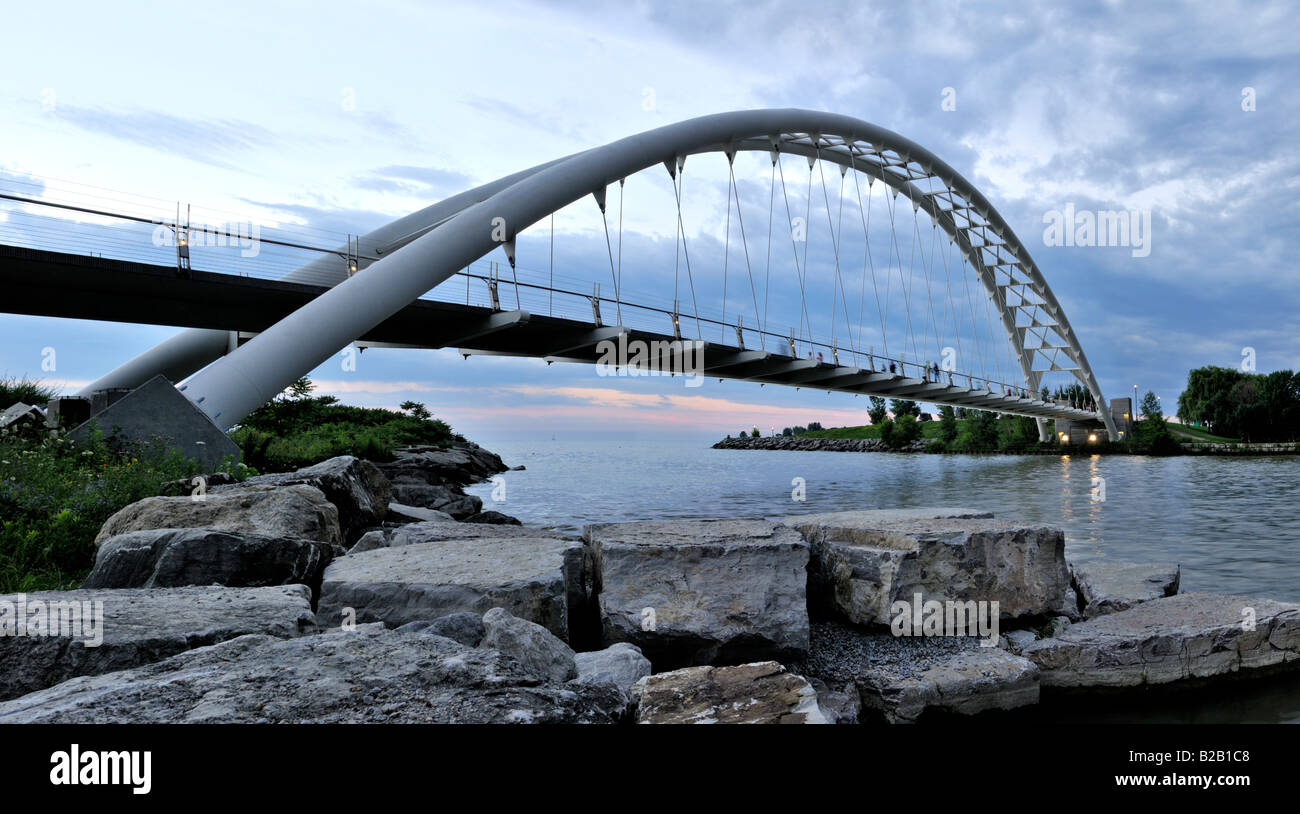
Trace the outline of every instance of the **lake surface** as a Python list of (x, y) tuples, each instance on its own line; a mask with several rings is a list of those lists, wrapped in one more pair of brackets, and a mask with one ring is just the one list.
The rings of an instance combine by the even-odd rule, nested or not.
[[(551, 525), (577, 533), (585, 523), (631, 520), (769, 516), (858, 509), (956, 505), (991, 511), (997, 516), (1060, 525), (1065, 530), (1068, 559), (1080, 563), (1098, 559), (1174, 562), (1182, 565), (1182, 591), (1211, 591), (1300, 603), (1300, 457), (962, 456), (709, 449), (704, 441), (499, 442), (486, 445), (512, 466), (523, 464), (527, 471), (505, 473), (505, 502), (492, 504), (490, 483), (468, 488), (490, 507), (514, 515), (530, 525)], [(1230, 720), (1300, 720), (1300, 679), (1294, 688), (1234, 696)], [(1212, 708), (1165, 710), (1161, 718), (1214, 719)], [(791, 497), (796, 477), (804, 479), (806, 500)]]

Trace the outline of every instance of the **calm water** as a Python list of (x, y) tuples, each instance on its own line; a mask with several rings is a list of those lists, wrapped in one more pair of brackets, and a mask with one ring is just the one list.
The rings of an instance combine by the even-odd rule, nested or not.
[[(963, 456), (716, 450), (701, 442), (602, 442), (538, 441), (489, 443), (510, 465), (526, 465), (526, 471), (505, 473), (506, 502), (495, 507), (533, 525), (551, 525), (577, 532), (584, 523), (619, 520), (765, 516), (867, 508), (958, 506), (990, 510), (997, 516), (1062, 525), (1066, 533), (1068, 558), (1075, 562), (1103, 559), (1176, 562), (1182, 565), (1182, 588), (1300, 602), (1300, 458), (1127, 457)], [(1251, 693), (1245, 702), (1234, 692), (1233, 720), (1300, 720), (1300, 682), (1294, 688)], [(1204, 720), (1215, 715), (1203, 706), (1160, 711), (1160, 719)], [(791, 496), (795, 477), (806, 481), (806, 501), (796, 503)], [(491, 483), (469, 488), (490, 504)], [(1092, 499), (1096, 478), (1104, 479), (1105, 501)]]

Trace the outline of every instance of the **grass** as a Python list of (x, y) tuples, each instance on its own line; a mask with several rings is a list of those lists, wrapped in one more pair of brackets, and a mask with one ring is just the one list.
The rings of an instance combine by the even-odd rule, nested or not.
[(1183, 436), (1196, 441), (1200, 441), (1220, 443), (1239, 443), (1241, 439), (1222, 437), (1211, 433), (1199, 427), (1189, 425), (1170, 422), (1168, 426), (1171, 432), (1177, 436)]
[(304, 380), (297, 393), (272, 401), (250, 414), (230, 436), (241, 448), (244, 463), (262, 472), (292, 471), (341, 455), (351, 455), (368, 460), (391, 461), (395, 447), (415, 444), (444, 445), (457, 437), (446, 423), (432, 417), (424, 406), (414, 402), (404, 403), (405, 414), (378, 408), (366, 408), (343, 405), (331, 396), (310, 397), (311, 384)]
[[(845, 439), (880, 439), (880, 427), (876, 425), (862, 425), (860, 426), (827, 428), (822, 430), (810, 431), (801, 434), (797, 437), (812, 438)], [(921, 439), (939, 439), (940, 425), (938, 421), (928, 422), (918, 422), (921, 429)], [(959, 420), (957, 425), (962, 426), (963, 422)]]
[(59, 393), (54, 389), (27, 379), (18, 379), (10, 377), (0, 378), (0, 410), (6, 409), (14, 404), (19, 402), (32, 406), (44, 406)]
[[(0, 594), (72, 589), (81, 583), (93, 565), (96, 548), (94, 540), (106, 519), (130, 503), (159, 494), (166, 483), (201, 474), (197, 463), (166, 447), (123, 447), (96, 435), (84, 444), (50, 436), (39, 429), (25, 428), (20, 433), (0, 434)], [(410, 401), (402, 406), (405, 412), (339, 405), (333, 397), (310, 397), (311, 384), (305, 379), (296, 384), (291, 397), (280, 398), (252, 413), (231, 436), (240, 445), (246, 466), (222, 467), (241, 478), (257, 471), (288, 471), (346, 454), (374, 460), (390, 460), (396, 446), (406, 444), (443, 444), (458, 438), (444, 422), (432, 418), (425, 406)], [(27, 380), (0, 379), (0, 410), (14, 403), (42, 404), (57, 394), (48, 387)]]
[(75, 589), (92, 567), (96, 548), (94, 540), (105, 520), (127, 504), (158, 494), (164, 483), (198, 474), (198, 465), (175, 452), (148, 454), (117, 453), (99, 436), (84, 444), (46, 437), (0, 436), (0, 593)]

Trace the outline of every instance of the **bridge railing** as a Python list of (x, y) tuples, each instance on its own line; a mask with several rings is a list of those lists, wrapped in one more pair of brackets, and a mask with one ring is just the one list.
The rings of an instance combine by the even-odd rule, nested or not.
[[(265, 226), (220, 219), (225, 214), (210, 209), (168, 214), (167, 202), (72, 185), (68, 191), (29, 187), (8, 177), (0, 185), (0, 244), (169, 266), (181, 265), (178, 237), (185, 234), (189, 268), (206, 272), (275, 280), (325, 255), (337, 257), (340, 273), (347, 273), (350, 260), (362, 266), (378, 258), (350, 257), (341, 250), (319, 244), (344, 245), (351, 236), (318, 229)], [(1021, 384), (935, 368), (934, 360), (918, 360), (848, 342), (805, 335), (789, 327), (712, 312), (698, 311), (647, 290), (615, 290), (613, 282), (595, 283), (549, 269), (540, 270), (484, 259), (471, 264), (421, 298), (503, 310), (519, 309), (578, 322), (622, 326), (643, 331), (840, 364), (1010, 396), (1042, 400)], [(301, 277), (298, 282), (333, 285), (338, 274)]]

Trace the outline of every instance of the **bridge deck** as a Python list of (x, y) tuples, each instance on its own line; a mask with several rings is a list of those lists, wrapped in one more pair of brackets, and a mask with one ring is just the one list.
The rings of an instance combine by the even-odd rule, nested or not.
[[(7, 313), (237, 331), (243, 341), (263, 331), (325, 291), (325, 287), (193, 270), (183, 277), (173, 267), (0, 245), (0, 311)], [(549, 361), (598, 363), (601, 340), (640, 340), (655, 348), (674, 340), (672, 336), (631, 328), (600, 326), (576, 320), (430, 300), (417, 300), (358, 339), (360, 346), (423, 348), (457, 347), (463, 354), (540, 357)], [(976, 387), (964, 374), (941, 372), (937, 382), (861, 367), (705, 342), (696, 372), (708, 377), (922, 401), (1044, 418), (1100, 422), (1099, 413), (1041, 400), (997, 393)], [(647, 365), (657, 370), (677, 369), (666, 356)]]

